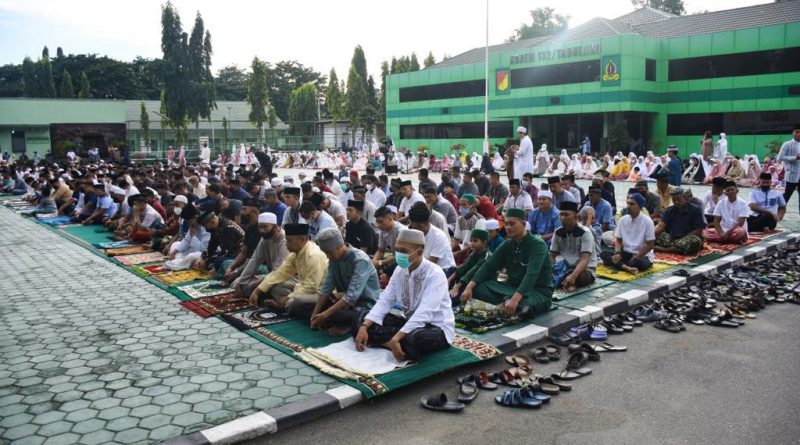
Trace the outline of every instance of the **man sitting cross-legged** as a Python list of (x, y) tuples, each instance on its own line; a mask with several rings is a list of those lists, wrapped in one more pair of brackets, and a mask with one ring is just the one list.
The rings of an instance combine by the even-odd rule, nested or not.
[[(521, 209), (512, 208), (505, 212), (505, 227), (508, 237), (503, 243), (484, 264), (473, 277), (462, 293), (460, 302), (463, 304), (473, 297), (482, 301), (503, 306), (507, 316), (518, 315), (522, 318), (546, 312), (551, 305), (553, 290), (552, 264), (547, 251), (547, 246), (540, 236), (527, 233), (525, 225), (525, 212)], [(505, 267), (508, 278), (503, 282), (497, 281), (497, 275)]]
[(676, 186), (671, 193), (673, 205), (663, 211), (661, 220), (655, 228), (656, 239), (654, 251), (676, 253), (683, 255), (693, 255), (699, 253), (703, 246), (703, 230), (706, 225), (702, 209), (689, 202), (684, 189)]
[(301, 303), (313, 303), (317, 301), (318, 291), (326, 274), (328, 263), (328, 259), (315, 243), (309, 241), (309, 226), (305, 224), (287, 224), (282, 227), (286, 237), (286, 244), (289, 254), (279, 268), (269, 273), (253, 291), (250, 297), (251, 306), (264, 305), (277, 310), (294, 314), (295, 306)]
[(461, 292), (467, 285), (474, 275), (491, 255), (491, 253), (488, 245), (489, 241), (489, 234), (486, 230), (480, 229), (473, 229), (470, 234), (469, 241), (470, 254), (467, 258), (448, 278), (449, 283), (455, 281), (451, 293), (451, 297), (457, 300), (460, 296)]
[(738, 187), (734, 181), (726, 181), (724, 188), (724, 196), (717, 204), (714, 211), (714, 221), (710, 227), (704, 231), (704, 238), (711, 242), (734, 244), (735, 243), (742, 243), (748, 239), (748, 228), (747, 219), (751, 211), (748, 203), (738, 197)]
[[(395, 249), (398, 268), (394, 272), (386, 288), (373, 308), (363, 316), (363, 322), (354, 326), (352, 334), (354, 336), (357, 350), (362, 351), (369, 346), (382, 346), (391, 350), (398, 361), (409, 360), (418, 360), (425, 355), (448, 347), (453, 342), (455, 334), (455, 322), (448, 291), (447, 280), (442, 268), (424, 258), (425, 235), (418, 230), (411, 229), (400, 231)], [(396, 306), (404, 313), (405, 318), (389, 313)]]
[(749, 200), (750, 202), (749, 206), (753, 213), (748, 218), (748, 225), (750, 230), (755, 232), (768, 231), (774, 230), (779, 222), (782, 220), (786, 212), (786, 203), (783, 194), (771, 189), (772, 175), (769, 173), (762, 173), (759, 177), (759, 188), (751, 191)]
[(310, 328), (315, 329), (327, 328), (330, 335), (343, 335), (349, 332), (357, 321), (360, 313), (371, 309), (379, 297), (380, 291), (377, 272), (371, 263), (369, 256), (363, 251), (345, 243), (339, 230), (335, 228), (327, 228), (320, 232), (317, 241), (321, 250), (325, 253), (329, 261), (326, 276), (319, 290), (317, 301), (313, 303), (307, 302), (296, 304), (292, 312), (299, 317), (310, 318)]
[(550, 259), (555, 265), (556, 259), (559, 255), (566, 264), (568, 273), (560, 284), (566, 291), (571, 292), (578, 288), (587, 286), (594, 283), (597, 260), (595, 241), (591, 230), (578, 224), (578, 204), (573, 202), (563, 202), (560, 211), (560, 217), (561, 227), (556, 230), (550, 246)]
[(654, 222), (647, 216), (640, 211), (645, 203), (645, 199), (640, 193), (632, 193), (626, 198), (627, 212), (619, 221), (614, 234), (614, 252), (601, 252), (601, 259), (606, 266), (625, 271), (635, 275), (642, 271), (651, 268), (654, 255), (652, 251), (655, 242)]

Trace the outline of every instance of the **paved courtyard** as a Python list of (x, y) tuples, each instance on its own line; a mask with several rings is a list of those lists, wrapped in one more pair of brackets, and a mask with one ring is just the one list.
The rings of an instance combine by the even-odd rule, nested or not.
[(175, 297), (43, 227), (0, 207), (0, 247), (4, 252), (0, 267), (0, 401), (0, 443), (29, 444), (72, 444), (149, 443), (214, 426), (241, 416), (308, 397), (340, 384), (335, 380), (246, 335), (217, 318), (201, 318), (179, 306)]
[[(252, 413), (305, 399), (342, 384), (242, 333), (215, 317), (203, 319), (179, 306), (177, 298), (48, 229), (0, 207), (0, 246), (6, 253), (0, 267), (0, 345), (0, 443), (29, 444), (66, 444), (151, 443), (209, 428)], [(621, 291), (618, 285), (563, 301), (558, 313), (608, 297)], [(796, 196), (782, 228), (800, 230)], [(616, 183), (617, 197), (621, 202), (628, 184)], [(693, 186), (696, 196), (702, 196), (708, 187)], [(643, 285), (643, 281), (621, 286), (629, 289)], [(742, 189), (741, 196), (746, 200), (750, 190)], [(280, 174), (298, 171), (280, 170)]]

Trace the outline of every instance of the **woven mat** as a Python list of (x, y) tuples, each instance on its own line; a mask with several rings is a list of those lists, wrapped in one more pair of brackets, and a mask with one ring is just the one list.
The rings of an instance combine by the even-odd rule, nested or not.
[(202, 317), (207, 318), (212, 316), (231, 312), (235, 312), (250, 308), (249, 301), (246, 297), (237, 297), (234, 293), (230, 292), (229, 293), (215, 296), (205, 297), (179, 303), (180, 305)]
[(655, 262), (650, 269), (647, 270), (634, 275), (627, 272), (611, 268), (602, 264), (598, 265), (597, 270), (597, 276), (600, 277), (622, 282), (627, 282), (636, 280), (671, 268), (673, 265), (659, 262)]
[(154, 264), (156, 265), (140, 266), (131, 266), (130, 269), (131, 271), (140, 276), (147, 276), (159, 274), (164, 273), (168, 271), (163, 264)]
[(109, 248), (105, 249), (105, 254), (112, 256), (116, 256), (131, 255), (136, 254), (153, 252), (149, 246), (143, 245), (131, 245), (127, 246)]
[(233, 289), (227, 286), (226, 282), (219, 280), (209, 280), (204, 282), (195, 283), (178, 287), (178, 289), (190, 297), (194, 299), (230, 293)]
[(716, 252), (719, 250), (713, 249), (706, 244), (702, 250), (695, 255), (682, 255), (677, 253), (659, 252), (654, 252), (656, 261), (672, 264), (683, 264)]
[(207, 272), (201, 272), (193, 269), (187, 270), (173, 271), (151, 276), (151, 278), (167, 286), (173, 286), (188, 283), (199, 280), (207, 280), (212, 278), (212, 274)]
[(168, 258), (159, 252), (148, 252), (146, 253), (141, 253), (130, 255), (116, 256), (113, 258), (120, 263), (127, 266), (159, 262), (163, 262)]

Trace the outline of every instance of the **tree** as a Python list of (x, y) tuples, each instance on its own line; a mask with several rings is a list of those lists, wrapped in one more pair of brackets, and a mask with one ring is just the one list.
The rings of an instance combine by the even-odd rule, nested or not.
[(325, 97), (325, 101), (328, 113), (333, 120), (335, 122), (343, 117), (344, 113), (344, 94), (340, 87), (338, 77), (334, 69), (332, 68), (329, 75), (329, 83)]
[(292, 91), (309, 82), (314, 83), (318, 91), (324, 93), (326, 89), (326, 77), (322, 75), (318, 72), (295, 61), (281, 61), (273, 66), (267, 65), (267, 82), (269, 89), (269, 101), (275, 108), (277, 116), (288, 123), (288, 113)]
[(264, 125), (268, 118), (267, 113), (268, 99), (266, 73), (266, 64), (255, 57), (252, 62), (251, 68), (252, 72), (248, 86), (247, 102), (251, 105), (251, 110), (249, 114), (249, 120), (258, 130), (258, 142), (262, 143), (262, 133)]
[(22, 64), (23, 76), (24, 92), (26, 97), (38, 97), (38, 82), (36, 78), (36, 66), (30, 57), (25, 57)]
[(57, 58), (61, 58), (64, 57), (63, 49), (61, 47), (57, 47)]
[(143, 132), (144, 139), (145, 143), (145, 147), (150, 147), (150, 133), (149, 135), (150, 124), (149, 115), (147, 111), (146, 105), (143, 99), (140, 104), (140, 125)]
[(290, 99), (289, 112), (290, 133), (294, 135), (306, 136), (313, 132), (314, 124), (318, 119), (317, 107), (318, 103), (318, 94), (316, 86), (312, 83), (307, 83), (292, 91)]
[(271, 134), (277, 124), (277, 117), (275, 109), (270, 103), (267, 103), (267, 124)]
[(163, 114), (167, 117), (169, 126), (177, 130), (177, 144), (184, 144), (192, 91), (190, 80), (194, 76), (191, 72), (192, 62), (188, 54), (188, 35), (183, 31), (180, 17), (169, 0), (162, 8), (162, 34), (161, 45), (163, 56), (161, 107)]
[(61, 82), (60, 87), (60, 98), (74, 98), (75, 95), (71, 77), (68, 71), (64, 70), (62, 74)]
[(367, 82), (367, 93), (368, 101), (369, 105), (376, 109), (378, 108), (378, 99), (376, 93), (374, 78), (370, 75)]
[[(369, 99), (367, 93), (364, 88), (364, 83), (357, 71), (355, 65), (351, 65), (347, 81), (347, 90), (345, 102), (345, 115), (351, 121), (351, 126), (354, 130), (362, 125), (362, 110), (369, 105)], [(355, 145), (355, 131), (352, 131), (352, 144)]]
[(386, 114), (386, 78), (388, 77), (390, 68), (388, 63), (385, 60), (381, 65), (381, 82), (380, 97), (378, 107), (378, 111), (381, 119), (385, 122)]
[(23, 77), (23, 70), (22, 65), (7, 64), (0, 67), (0, 97), (19, 97), (25, 95), (25, 87)]
[(395, 74), (397, 73), (398, 63), (397, 58), (393, 56), (391, 60), (390, 67), (390, 72), (391, 74)]
[(631, 0), (631, 3), (635, 6), (642, 7), (647, 6), (679, 16), (685, 14), (686, 11), (683, 0)]
[(50, 62), (49, 51), (46, 45), (43, 49), (41, 58), (37, 63), (37, 67), (38, 93), (36, 97), (49, 97), (47, 98), (57, 97), (55, 82), (53, 75), (52, 63)]
[(188, 93), (186, 110), (188, 119), (195, 123), (199, 138), (199, 118), (210, 119), (211, 110), (216, 108), (214, 80), (210, 70), (212, 50), (210, 32), (204, 29), (204, 22), (198, 11), (188, 45), (185, 50), (188, 54), (188, 63), (189, 67), (187, 83)]
[(82, 71), (80, 77), (80, 86), (78, 94), (78, 98), (88, 98), (92, 97), (91, 93), (91, 89), (88, 77), (84, 71)]
[(515, 30), (514, 34), (507, 39), (507, 41), (512, 41), (528, 39), (551, 35), (563, 30), (567, 29), (570, 16), (557, 14), (553, 8), (547, 7), (543, 7), (529, 11), (533, 22), (529, 25), (525, 23)]
[[(364, 89), (367, 90), (367, 78), (368, 80), (367, 66), (364, 53), (360, 45), (357, 45), (354, 50), (354, 52), (351, 61), (351, 66), (355, 68), (356, 72), (359, 76), (362, 81)], [(350, 86), (348, 81), (348, 90)]]
[(427, 68), (436, 64), (436, 61), (434, 55), (430, 51), (428, 55), (425, 59), (423, 63), (424, 68)]
[(243, 101), (247, 96), (247, 89), (249, 81), (249, 74), (243, 70), (234, 65), (229, 65), (219, 70), (215, 79), (217, 99), (228, 101)]
[(224, 153), (227, 149), (228, 141), (229, 123), (226, 117), (223, 117), (222, 124), (223, 131), (221, 139), (221, 144), (220, 151)]
[(412, 52), (409, 62), (409, 72), (419, 71), (420, 70), (420, 66), (416, 55), (415, 52)]

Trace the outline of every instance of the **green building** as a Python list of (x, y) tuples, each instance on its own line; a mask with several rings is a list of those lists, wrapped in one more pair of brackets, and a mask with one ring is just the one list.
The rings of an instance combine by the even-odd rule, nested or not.
[[(536, 149), (545, 142), (551, 152), (563, 149), (575, 152), (584, 136), (589, 135), (593, 151), (653, 151), (663, 153), (667, 145), (677, 144), (683, 157), (698, 151), (703, 132), (727, 133), (730, 153), (767, 155), (770, 141), (788, 139), (793, 125), (800, 122), (800, 1), (789, 1), (680, 17), (646, 7), (615, 19), (597, 18), (553, 36), (506, 43), (489, 47), (489, 135), (491, 144), (501, 144), (514, 137), (517, 125), (526, 126)], [(413, 149), (427, 145), (432, 153), (447, 153), (454, 144), (464, 144), (467, 151), (481, 152), (484, 133), (484, 47), (462, 53), (421, 71), (392, 75), (387, 79), (386, 132), (396, 145)]]
[[(81, 155), (92, 146), (98, 146), (102, 156), (106, 156), (108, 146), (128, 147), (133, 159), (162, 159), (167, 148), (174, 145), (177, 151), (177, 134), (169, 125), (169, 119), (160, 114), (160, 101), (144, 101), (149, 123), (147, 135), (141, 125), (141, 100), (60, 99), (0, 98), (0, 152), (8, 152), (18, 156), (25, 152), (30, 159), (36, 151), (43, 159), (50, 151), (57, 158), (63, 158), (70, 149)], [(208, 142), (215, 155), (222, 145), (229, 148), (238, 143), (256, 144), (259, 139), (259, 132), (248, 120), (250, 106), (246, 102), (218, 101), (216, 109), (212, 111), (210, 120), (200, 121), (198, 126), (191, 124), (188, 132), (187, 155), (191, 160), (198, 152), (198, 141)], [(261, 139), (275, 148), (291, 144), (288, 126), (279, 119), (274, 129), (264, 128)]]

